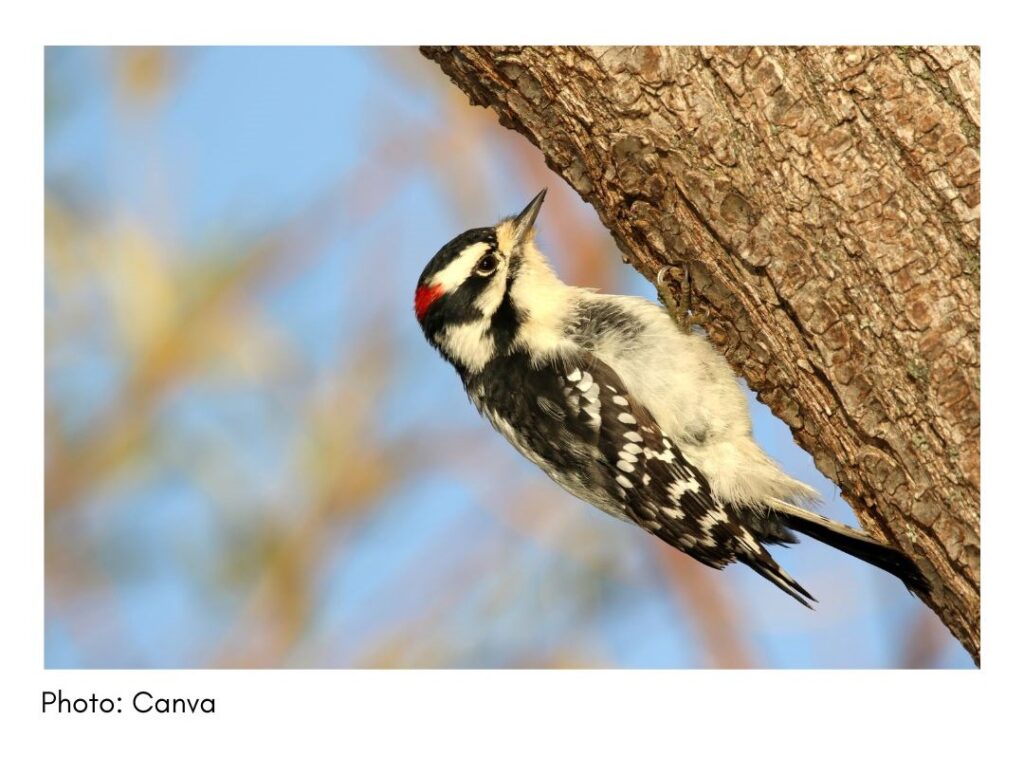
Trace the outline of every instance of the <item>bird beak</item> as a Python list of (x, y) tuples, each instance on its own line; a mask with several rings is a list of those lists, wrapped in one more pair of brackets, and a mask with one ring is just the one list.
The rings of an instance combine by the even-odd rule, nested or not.
[(514, 237), (516, 244), (522, 244), (529, 236), (533, 228), (536, 219), (544, 200), (547, 191), (546, 188), (540, 191), (514, 220), (512, 224)]

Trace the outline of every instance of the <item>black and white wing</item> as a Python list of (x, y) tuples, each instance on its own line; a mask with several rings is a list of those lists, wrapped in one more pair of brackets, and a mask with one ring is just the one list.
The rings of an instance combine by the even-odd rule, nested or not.
[(706, 479), (697, 468), (688, 462), (646, 409), (630, 396), (619, 376), (606, 364), (589, 353), (581, 353), (577, 359), (554, 359), (534, 365), (524, 354), (494, 359), (482, 373), (466, 382), (469, 395), (485, 417), (520, 451), (566, 490), (607, 512), (630, 521), (707, 565), (719, 568), (737, 560), (749, 566), (805, 605), (814, 598), (778, 566), (759, 540), (730, 507), (716, 499)]

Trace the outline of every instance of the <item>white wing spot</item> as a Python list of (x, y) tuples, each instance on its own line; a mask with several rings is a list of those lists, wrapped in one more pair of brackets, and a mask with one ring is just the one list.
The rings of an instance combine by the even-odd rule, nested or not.
[(576, 382), (580, 380), (582, 376), (580, 371), (577, 367), (573, 372), (567, 375), (567, 379), (571, 382)]
[(636, 463), (638, 459), (637, 456), (630, 453), (625, 450), (621, 450), (618, 455), (619, 458), (628, 462), (632, 463)]
[(623, 406), (628, 406), (628, 400), (624, 397), (616, 394), (613, 398), (613, 402), (618, 405)]
[(629, 425), (636, 425), (636, 419), (631, 413), (619, 413), (618, 418), (619, 422)]
[(617, 483), (624, 488), (629, 489), (633, 487), (631, 481), (624, 475), (620, 474), (615, 477)]
[(578, 395), (573, 392), (566, 391), (566, 400), (574, 412), (578, 412), (580, 409), (580, 400)]
[(631, 473), (635, 471), (635, 467), (630, 462), (620, 459), (616, 464), (619, 469), (624, 472)]
[(726, 522), (727, 518), (721, 508), (717, 506), (708, 511), (697, 520), (700, 525), (705, 531), (710, 530), (715, 524)]
[(698, 482), (694, 479), (676, 479), (670, 486), (667, 491), (669, 496), (672, 500), (679, 500), (686, 492), (698, 492), (700, 488)]
[(625, 439), (631, 442), (636, 443), (643, 441), (643, 437), (638, 433), (631, 430), (624, 434)]
[(581, 378), (577, 387), (581, 392), (586, 393), (590, 388), (593, 383), (593, 378), (589, 372), (584, 372)]
[(671, 463), (676, 459), (672, 451), (673, 450), (666, 450), (661, 453), (659, 453), (652, 449), (645, 447), (643, 451), (644, 456), (648, 459), (654, 458), (667, 463)]

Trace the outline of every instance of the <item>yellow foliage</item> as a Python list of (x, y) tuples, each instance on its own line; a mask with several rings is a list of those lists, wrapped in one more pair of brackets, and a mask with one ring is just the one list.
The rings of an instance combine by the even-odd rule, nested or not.
[(116, 225), (105, 239), (105, 259), (99, 266), (107, 292), (118, 336), (131, 354), (138, 354), (166, 335), (167, 329), (176, 321), (179, 304), (175, 284), (164, 255), (164, 251), (155, 238), (138, 225), (127, 223)]

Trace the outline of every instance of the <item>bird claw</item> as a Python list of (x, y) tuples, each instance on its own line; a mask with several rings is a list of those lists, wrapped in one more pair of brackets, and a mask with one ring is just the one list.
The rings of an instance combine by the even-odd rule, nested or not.
[[(688, 263), (685, 267), (668, 265), (661, 268), (656, 277), (655, 282), (659, 299), (683, 333), (691, 334), (694, 326), (703, 326), (706, 320), (704, 316), (695, 312), (692, 307), (692, 288), (690, 272)], [(672, 285), (673, 280), (680, 290), (678, 303), (676, 295), (672, 293)]]

